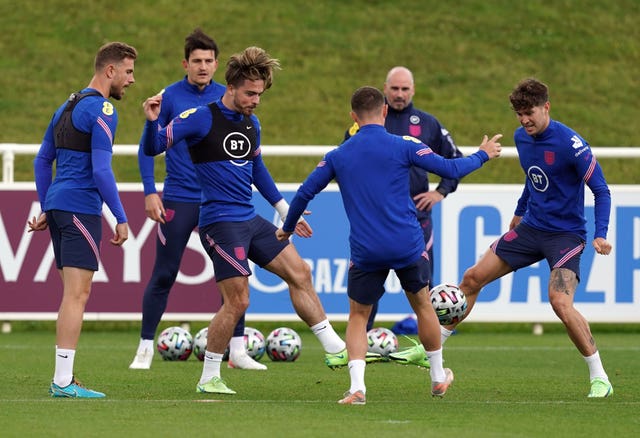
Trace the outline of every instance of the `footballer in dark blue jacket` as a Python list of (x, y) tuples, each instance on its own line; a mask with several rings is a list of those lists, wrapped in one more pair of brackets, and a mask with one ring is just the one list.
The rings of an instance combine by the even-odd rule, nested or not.
[(87, 87), (71, 95), (56, 111), (47, 129), (34, 162), (35, 182), (43, 213), (29, 222), (30, 231), (40, 231), (49, 228), (57, 268), (62, 279), (63, 293), (56, 324), (55, 370), (49, 393), (52, 397), (75, 398), (103, 398), (106, 394), (83, 387), (74, 375), (74, 363), (77, 344), (80, 336), (85, 306), (90, 296), (93, 276), (99, 267), (102, 232), (102, 214), (103, 202), (107, 205), (117, 222), (111, 243), (120, 246), (128, 239), (127, 217), (121, 203), (111, 165), (112, 152), (118, 119), (116, 110), (109, 98), (119, 100), (124, 96), (126, 88), (134, 83), (134, 66), (137, 55), (136, 48), (121, 42), (112, 42), (104, 45), (99, 49), (94, 61), (94, 75)]
[[(384, 125), (388, 132), (399, 135), (409, 135), (418, 139), (438, 155), (447, 158), (458, 158), (463, 156), (462, 152), (456, 146), (450, 134), (433, 115), (414, 107), (413, 98), (415, 91), (413, 73), (405, 67), (397, 66), (388, 71), (383, 90), (388, 107), (388, 111)], [(433, 276), (435, 261), (433, 255), (433, 225), (431, 211), (434, 206), (448, 195), (456, 190), (459, 182), (458, 178), (442, 178), (435, 189), (430, 190), (429, 179), (429, 172), (419, 167), (412, 167), (410, 174), (410, 193), (414, 201), (417, 211), (424, 237), (424, 242), (431, 265), (431, 276)], [(390, 355), (391, 359), (407, 364), (414, 364), (428, 367), (424, 351), (419, 348), (402, 350)], [(378, 305), (374, 305), (368, 324), (368, 329), (372, 329)], [(358, 131), (358, 126), (355, 122), (352, 127), (345, 133), (345, 140)]]
[(346, 336), (351, 380), (351, 387), (339, 404), (364, 404), (366, 389), (364, 382), (365, 360), (368, 346), (366, 325), (373, 305), (384, 295), (384, 283), (391, 269), (395, 270), (409, 302), (417, 317), (419, 337), (430, 363), (431, 391), (433, 396), (443, 396), (453, 379), (451, 370), (443, 368), (439, 323), (428, 294), (430, 282), (430, 264), (426, 254), (423, 236), (414, 203), (409, 193), (409, 173), (412, 167), (418, 167), (443, 177), (459, 178), (479, 168), (488, 160), (499, 155), (501, 147), (496, 141), (502, 136), (497, 134), (490, 140), (485, 136), (479, 151), (467, 157), (448, 159), (435, 154), (431, 148), (414, 137), (393, 135), (384, 128), (384, 120), (388, 110), (383, 94), (375, 87), (361, 87), (353, 95), (351, 101), (351, 116), (360, 128), (358, 133), (327, 154), (299, 188), (291, 203), (288, 215), (278, 234), (279, 239), (287, 239), (295, 229), (296, 224), (310, 201), (334, 179), (337, 181), (350, 227), (349, 243), (351, 255), (347, 291), (350, 307)]
[[(510, 95), (510, 102), (521, 126), (515, 130), (514, 138), (521, 166), (525, 174), (525, 184), (508, 231), (491, 245), (477, 263), (465, 272), (459, 288), (466, 294), (468, 305), (467, 316), (475, 303), (479, 292), (485, 285), (515, 270), (545, 260), (551, 270), (548, 286), (548, 299), (555, 313), (566, 327), (567, 333), (587, 364), (590, 376), (590, 390), (588, 397), (603, 398), (613, 394), (613, 389), (605, 371), (587, 321), (574, 306), (574, 296), (580, 277), (580, 260), (587, 238), (584, 198), (585, 185), (589, 187), (595, 202), (595, 231), (592, 244), (598, 254), (608, 255), (612, 247), (606, 239), (611, 205), (610, 192), (601, 168), (586, 141), (576, 131), (549, 117), (550, 104), (547, 85), (535, 79), (525, 79), (519, 83)], [(441, 328), (443, 343), (457, 324)]]
[[(271, 58), (262, 48), (250, 47), (240, 53), (233, 55), (227, 64), (225, 78), (227, 85), (223, 97), (216, 102), (184, 111), (165, 127), (157, 126), (163, 95), (152, 96), (145, 101), (144, 108), (147, 120), (141, 143), (145, 153), (155, 155), (170, 149), (181, 141), (186, 142), (202, 192), (199, 225), (199, 232), (203, 246), (213, 262), (216, 282), (223, 299), (222, 306), (210, 322), (202, 375), (196, 389), (198, 393), (235, 394), (220, 377), (220, 363), (233, 332), (234, 327), (249, 306), (249, 291), (248, 278), (251, 274), (250, 261), (276, 274), (287, 283), (293, 307), (319, 340), (328, 355), (346, 355), (344, 342), (337, 334), (329, 322), (312, 284), (310, 268), (302, 259), (290, 242), (279, 241), (275, 236), (276, 226), (257, 214), (252, 202), (252, 184), (284, 219), (289, 207), (277, 188), (262, 159), (260, 147), (260, 124), (254, 113), (262, 95), (271, 85), (273, 72), (279, 65), (278, 60)], [(313, 232), (305, 220), (296, 225), (297, 234), (307, 238)]]
[[(154, 339), (157, 328), (166, 309), (169, 293), (175, 282), (179, 270), (182, 257), (192, 232), (198, 226), (201, 196), (201, 190), (186, 143), (182, 141), (174, 145), (165, 153), (165, 167), (166, 173), (161, 200), (155, 185), (154, 158), (146, 155), (141, 147), (138, 154), (139, 167), (145, 194), (145, 209), (148, 216), (157, 222), (156, 253), (153, 271), (143, 295), (140, 341), (134, 359), (129, 367), (133, 369), (150, 369), (155, 348)], [(212, 79), (218, 65), (219, 50), (215, 41), (198, 28), (185, 38), (183, 66), (187, 74), (183, 79), (168, 86), (160, 92), (164, 98), (158, 121), (161, 126), (166, 126), (172, 119), (188, 109), (208, 104), (221, 98), (226, 88)], [(235, 368), (265, 370), (266, 366), (252, 359), (246, 352), (244, 340), (245, 320), (242, 316), (235, 328), (229, 347), (229, 367)]]

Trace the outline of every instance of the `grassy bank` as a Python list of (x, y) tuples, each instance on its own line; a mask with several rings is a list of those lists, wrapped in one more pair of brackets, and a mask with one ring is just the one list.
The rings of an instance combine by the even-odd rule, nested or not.
[[(74, 0), (26, 1), (17, 3), (0, 2), (2, 66), (0, 112), (0, 142), (39, 143), (53, 111), (71, 92), (86, 85), (91, 76), (93, 57), (98, 46), (110, 40), (123, 40), (139, 48), (135, 84), (117, 106), (120, 119), (116, 144), (136, 144), (139, 138), (144, 118), (140, 104), (143, 99), (184, 75), (180, 64), (184, 36), (199, 25), (214, 36), (221, 47), (220, 67), (216, 77), (220, 81), (229, 55), (251, 45), (260, 45), (282, 61), (283, 69), (277, 74), (273, 88), (265, 94), (258, 114), (263, 125), (263, 144), (338, 144), (350, 120), (347, 112), (352, 91), (363, 84), (381, 86), (388, 68), (401, 63), (414, 70), (416, 81), (416, 105), (435, 114), (450, 131), (459, 145), (477, 145), (484, 133), (503, 132), (505, 145), (512, 145), (512, 133), (517, 124), (506, 98), (512, 87), (523, 77), (536, 76), (551, 86), (552, 115), (580, 132), (594, 146), (640, 146), (639, 118), (640, 36), (640, 3), (634, 0), (620, 0), (604, 3), (596, 0), (516, 3), (508, 0), (444, 2), (428, 1), (305, 1), (217, 2), (195, 0), (187, 6), (168, 0), (132, 2), (117, 0), (108, 3)], [(278, 181), (298, 181), (314, 167), (316, 159), (272, 159), (268, 163)], [(637, 163), (626, 160), (606, 160), (603, 167), (612, 183), (640, 182)], [(512, 160), (506, 160), (470, 182), (521, 182), (521, 172)], [(136, 161), (129, 158), (116, 161), (119, 180), (137, 181)], [(21, 157), (16, 170), (16, 180), (31, 180), (31, 157)]]

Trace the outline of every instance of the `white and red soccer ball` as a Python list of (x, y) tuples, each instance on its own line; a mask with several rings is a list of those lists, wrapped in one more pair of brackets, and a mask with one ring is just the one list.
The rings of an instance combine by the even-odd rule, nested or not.
[(300, 336), (293, 329), (286, 327), (281, 327), (272, 331), (268, 336), (266, 342), (266, 350), (267, 354), (272, 361), (284, 361), (291, 362), (296, 360), (300, 354), (302, 345)]
[(183, 361), (188, 359), (192, 352), (193, 348), (193, 339), (189, 331), (177, 326), (173, 327), (169, 327), (162, 331), (157, 340), (156, 346), (159, 353), (164, 360), (173, 361)]
[(467, 303), (465, 295), (457, 286), (443, 283), (433, 287), (430, 291), (430, 297), (432, 305), (437, 315), (441, 325), (448, 325), (458, 322), (463, 319), (467, 308)]
[(368, 350), (370, 352), (379, 354), (385, 357), (392, 353), (396, 352), (398, 349), (398, 340), (396, 335), (389, 329), (382, 327), (376, 327), (378, 328), (373, 328), (367, 332)]

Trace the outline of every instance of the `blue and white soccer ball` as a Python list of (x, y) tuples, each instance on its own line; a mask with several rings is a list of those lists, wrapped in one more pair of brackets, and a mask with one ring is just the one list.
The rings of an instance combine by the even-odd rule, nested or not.
[(162, 331), (158, 338), (156, 346), (158, 351), (164, 360), (173, 361), (183, 361), (188, 359), (192, 352), (193, 346), (193, 339), (190, 333), (186, 330), (177, 326), (169, 327)]
[(245, 327), (244, 332), (244, 341), (247, 354), (255, 360), (258, 361), (262, 358), (266, 351), (266, 342), (264, 337), (262, 333), (258, 330), (254, 328), (250, 327)]
[(460, 321), (464, 317), (467, 307), (467, 303), (465, 295), (457, 286), (449, 284), (441, 284), (434, 287), (430, 291), (430, 296), (432, 305), (437, 315), (441, 325), (449, 325)]
[(206, 349), (207, 343), (208, 327), (205, 327), (199, 331), (194, 338), (193, 347), (193, 353), (199, 361), (204, 361), (204, 357)]
[(398, 340), (396, 335), (389, 329), (382, 327), (376, 327), (378, 328), (373, 328), (367, 332), (368, 348), (368, 352), (376, 353), (386, 357), (390, 354), (396, 352), (398, 349)]
[(299, 357), (301, 350), (301, 338), (293, 329), (286, 327), (281, 327), (272, 331), (268, 336), (266, 342), (266, 350), (267, 354), (272, 361), (294, 361)]

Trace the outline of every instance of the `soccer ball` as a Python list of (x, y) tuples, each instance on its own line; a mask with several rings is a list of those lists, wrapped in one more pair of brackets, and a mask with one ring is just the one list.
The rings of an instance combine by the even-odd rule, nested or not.
[(208, 327), (205, 327), (199, 331), (194, 338), (193, 353), (199, 361), (204, 361), (204, 357), (207, 345)]
[(268, 336), (266, 342), (267, 343), (266, 350), (267, 354), (272, 361), (294, 361), (299, 357), (301, 349), (301, 338), (293, 329), (285, 327), (281, 327), (272, 331)]
[(244, 332), (244, 341), (247, 354), (255, 360), (258, 361), (262, 358), (266, 350), (266, 344), (265, 339), (262, 333), (258, 330), (254, 328), (250, 327), (245, 327)]
[[(258, 361), (264, 355), (266, 346), (265, 340), (263, 334), (257, 329), (249, 327), (245, 327), (244, 336), (245, 347), (249, 356)], [(198, 332), (194, 338), (193, 345), (193, 353), (199, 361), (204, 361), (204, 357), (207, 345), (208, 327), (205, 327)], [(223, 355), (223, 361), (228, 361), (229, 350), (228, 346)]]
[(448, 284), (441, 284), (434, 287), (430, 290), (430, 296), (432, 305), (437, 315), (441, 325), (446, 325), (455, 323), (461, 320), (465, 314), (467, 307), (467, 303), (465, 295), (457, 286)]
[(179, 360), (183, 361), (188, 359), (192, 352), (193, 346), (193, 339), (190, 333), (181, 327), (176, 326), (174, 327), (170, 327), (161, 332), (157, 341), (157, 350), (164, 360), (174, 361)]
[(371, 329), (367, 332), (368, 348), (368, 352), (377, 353), (385, 357), (398, 350), (398, 340), (395, 334), (391, 330), (381, 327)]

